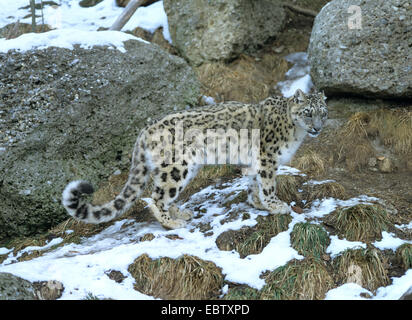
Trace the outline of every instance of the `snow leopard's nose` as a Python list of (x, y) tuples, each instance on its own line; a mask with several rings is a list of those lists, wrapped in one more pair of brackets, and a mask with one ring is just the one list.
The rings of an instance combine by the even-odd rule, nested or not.
[(322, 129), (322, 123), (320, 119), (314, 119), (312, 127), (313, 130), (319, 133)]

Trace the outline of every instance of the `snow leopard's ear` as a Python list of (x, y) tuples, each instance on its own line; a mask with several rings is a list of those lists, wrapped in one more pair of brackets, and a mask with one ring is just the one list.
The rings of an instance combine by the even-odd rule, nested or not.
[(320, 97), (324, 100), (322, 101), (326, 101), (327, 97), (326, 98), (325, 94), (323, 90), (319, 93), (320, 95)]
[(298, 89), (297, 89), (293, 97), (294, 97), (294, 101), (297, 103), (302, 103), (306, 101), (306, 97), (302, 90)]

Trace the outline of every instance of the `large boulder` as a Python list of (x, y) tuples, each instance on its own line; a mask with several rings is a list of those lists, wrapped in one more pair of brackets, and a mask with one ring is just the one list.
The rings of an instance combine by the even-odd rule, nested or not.
[(206, 61), (223, 60), (230, 60), (242, 53), (253, 51), (260, 47), (269, 39), (278, 35), (285, 21), (285, 13), (280, 0), (217, 0), (213, 1), (205, 0), (164, 0), (164, 8), (168, 17), (169, 29), (173, 43), (184, 57), (193, 65), (199, 65)]
[(77, 46), (72, 50), (60, 48), (48, 48), (44, 50), (34, 50), (23, 53), (12, 51), (0, 56), (0, 240), (17, 236), (26, 236), (44, 231), (68, 217), (61, 204), (61, 193), (67, 183), (74, 179), (88, 179), (96, 186), (116, 171), (128, 168), (134, 143), (141, 128), (147, 124), (146, 120), (196, 104), (200, 93), (200, 86), (192, 70), (183, 59), (169, 54), (157, 46), (130, 39), (125, 44), (125, 53), (102, 46), (84, 49)]
[(0, 300), (55, 300), (61, 297), (64, 290), (64, 286), (61, 282), (53, 280), (47, 281), (39, 281), (32, 283), (29, 281), (9, 273), (4, 272), (0, 272)]
[(37, 298), (35, 289), (32, 283), (26, 280), (12, 274), (0, 272), (0, 300), (36, 300)]
[[(358, 0), (333, 0), (325, 6), (317, 16), (314, 23), (308, 51), (312, 78), (318, 89), (323, 89), (327, 94), (342, 93), (348, 93), (372, 97), (395, 98), (412, 98), (412, 62), (411, 57), (412, 35), (412, 6), (409, 0), (376, 0), (372, 1)], [(359, 8), (351, 7), (355, 5)]]

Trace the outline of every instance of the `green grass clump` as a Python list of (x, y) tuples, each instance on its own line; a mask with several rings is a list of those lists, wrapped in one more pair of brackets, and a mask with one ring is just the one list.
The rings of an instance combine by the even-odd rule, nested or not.
[(297, 223), (294, 227), (291, 233), (291, 243), (293, 248), (297, 250), (299, 254), (306, 256), (313, 256), (317, 258), (321, 258), (325, 253), (326, 249), (330, 243), (330, 239), (327, 233), (323, 227), (319, 225), (308, 223)]

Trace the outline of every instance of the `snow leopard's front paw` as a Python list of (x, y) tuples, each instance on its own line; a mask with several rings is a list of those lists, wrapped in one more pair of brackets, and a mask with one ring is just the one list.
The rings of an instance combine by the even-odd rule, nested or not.
[(186, 221), (185, 221), (181, 219), (170, 219), (161, 223), (163, 227), (164, 227), (168, 229), (177, 229), (186, 227)]
[(278, 201), (271, 202), (267, 204), (268, 210), (273, 214), (287, 214), (291, 212), (291, 207), (286, 203), (282, 201), (278, 200)]
[(186, 220), (184, 221), (190, 220), (193, 216), (193, 212), (188, 209), (184, 209), (182, 210), (180, 209), (175, 205), (174, 204), (169, 207), (169, 212), (172, 217), (179, 219)]

